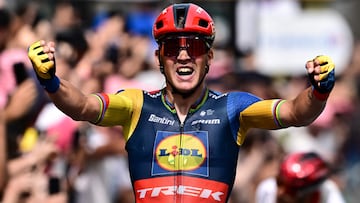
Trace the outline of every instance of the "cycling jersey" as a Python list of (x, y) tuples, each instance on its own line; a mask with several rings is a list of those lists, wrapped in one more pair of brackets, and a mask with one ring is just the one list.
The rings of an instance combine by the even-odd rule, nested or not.
[(227, 202), (230, 193), (234, 182), (239, 146), (243, 143), (247, 130), (251, 128), (259, 128), (274, 129), (280, 127), (276, 114), (276, 110), (282, 100), (263, 100), (251, 94), (242, 92), (234, 92), (222, 94), (206, 89), (201, 97), (191, 108), (184, 122), (180, 122), (177, 116), (175, 108), (166, 98), (165, 89), (153, 92), (148, 92), (136, 89), (121, 90), (116, 94), (96, 94), (102, 106), (98, 120), (95, 124), (107, 126), (116, 125), (122, 125), (127, 142), (126, 147), (128, 154), (130, 174), (137, 202), (148, 203), (152, 202), (162, 203)]

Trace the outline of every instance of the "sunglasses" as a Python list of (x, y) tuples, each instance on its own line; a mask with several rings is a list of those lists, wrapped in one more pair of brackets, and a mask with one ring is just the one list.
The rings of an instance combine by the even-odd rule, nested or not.
[(168, 37), (162, 40), (161, 44), (162, 48), (162, 52), (164, 56), (169, 57), (175, 59), (177, 58), (181, 50), (186, 50), (189, 56), (193, 59), (200, 56), (205, 54), (208, 52), (209, 48), (205, 40), (197, 36), (177, 36), (179, 37), (171, 36), (173, 37)]

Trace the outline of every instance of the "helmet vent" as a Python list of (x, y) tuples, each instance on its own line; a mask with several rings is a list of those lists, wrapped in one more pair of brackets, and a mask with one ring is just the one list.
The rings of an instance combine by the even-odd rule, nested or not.
[(209, 23), (207, 23), (209, 22), (203, 19), (200, 19), (199, 22), (199, 26), (206, 28), (207, 28)]
[(160, 21), (156, 23), (156, 29), (159, 29), (163, 27), (164, 26), (163, 21)]
[(175, 8), (175, 16), (174, 16), (176, 21), (175, 21), (177, 29), (178, 28), (182, 28), (182, 30), (185, 26), (186, 19), (186, 15), (188, 10), (188, 6), (179, 6)]

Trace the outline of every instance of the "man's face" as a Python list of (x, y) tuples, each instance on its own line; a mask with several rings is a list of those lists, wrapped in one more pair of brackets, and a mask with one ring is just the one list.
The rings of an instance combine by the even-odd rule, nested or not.
[(184, 37), (170, 37), (163, 40), (159, 52), (161, 61), (164, 68), (164, 73), (168, 86), (170, 86), (174, 89), (179, 93), (184, 93), (184, 94), (195, 91), (204, 81), (204, 78), (207, 72), (207, 69), (213, 57), (213, 51), (207, 47), (204, 40), (198, 37), (190, 36)]

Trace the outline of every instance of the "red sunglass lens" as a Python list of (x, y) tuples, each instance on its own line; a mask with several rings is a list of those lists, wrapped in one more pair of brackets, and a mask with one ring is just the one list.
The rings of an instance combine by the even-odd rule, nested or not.
[(177, 38), (169, 38), (164, 40), (162, 44), (164, 53), (165, 56), (170, 57), (177, 57), (181, 49), (185, 49), (188, 53), (190, 57), (197, 57), (202, 55), (206, 53), (208, 49), (205, 43), (205, 41), (197, 37), (191, 37), (193, 38), (185, 37), (181, 37)]
[(170, 40), (164, 40), (162, 47), (163, 46), (164, 55), (168, 57), (176, 57), (178, 55), (180, 47), (178, 41), (174, 39), (172, 40), (168, 39)]

